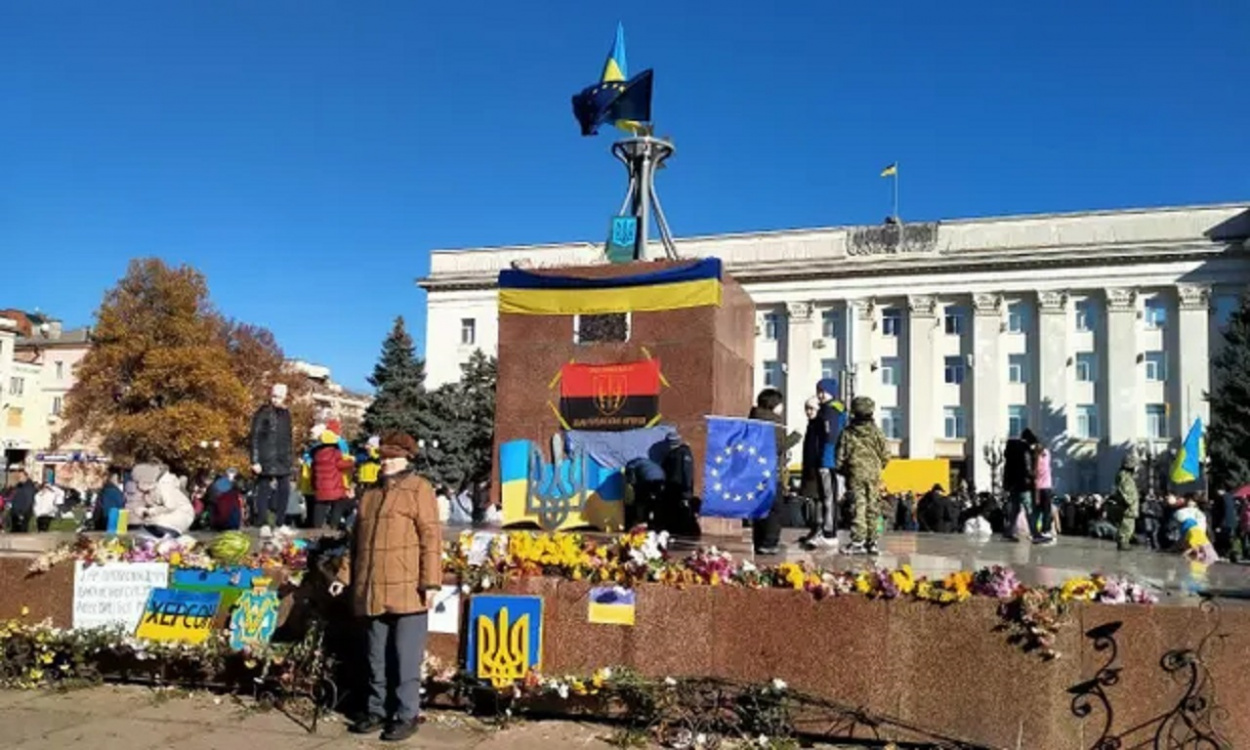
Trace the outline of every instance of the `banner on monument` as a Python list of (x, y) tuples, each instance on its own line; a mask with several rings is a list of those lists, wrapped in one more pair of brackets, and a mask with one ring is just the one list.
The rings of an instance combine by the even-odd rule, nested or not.
[(173, 641), (197, 644), (204, 642), (212, 632), (222, 595), (216, 592), (189, 591), (163, 588), (152, 590), (140, 621), (135, 632), (136, 637), (156, 641)]
[(657, 358), (629, 363), (600, 365), (570, 363), (561, 367), (560, 388), (560, 411), (564, 421), (570, 429), (610, 431), (634, 429), (647, 426), (659, 415), (659, 398), (661, 382), (660, 362)]
[(169, 565), (165, 563), (123, 563), (85, 564), (79, 560), (75, 564), (72, 626), (76, 629), (107, 627), (118, 627), (129, 633), (134, 631), (143, 613), (152, 589), (167, 587), (169, 578)]

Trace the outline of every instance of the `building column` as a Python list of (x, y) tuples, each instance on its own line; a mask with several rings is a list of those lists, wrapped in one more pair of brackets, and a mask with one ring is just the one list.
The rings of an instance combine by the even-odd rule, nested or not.
[(991, 469), (985, 458), (984, 451), (993, 440), (1003, 440), (1002, 430), (1005, 418), (1002, 393), (1002, 383), (1005, 377), (1005, 369), (999, 345), (1003, 326), (1003, 298), (996, 294), (974, 294), (973, 299), (973, 349), (976, 358), (972, 373), (973, 383), (973, 404), (970, 424), (972, 449), (969, 456), (972, 479), (978, 491), (989, 491), (993, 485)]
[(1068, 313), (1068, 293), (1060, 291), (1044, 291), (1038, 293), (1038, 396), (1035, 431), (1050, 449), (1052, 458), (1052, 474), (1057, 494), (1065, 491), (1068, 457), (1062, 448), (1066, 443), (1070, 407), (1068, 393), (1072, 372), (1068, 342), (1069, 322)]
[(874, 319), (876, 312), (876, 301), (870, 298), (847, 301), (847, 328), (851, 335), (847, 349), (848, 369), (852, 382), (846, 393), (853, 396), (862, 396), (876, 397), (876, 384), (880, 381), (873, 377), (872, 361), (873, 359)]
[(819, 373), (813, 373), (811, 352), (812, 344), (816, 337), (815, 322), (813, 318), (814, 304), (809, 301), (786, 303), (787, 331), (785, 364), (786, 368), (785, 417), (789, 430), (805, 431), (806, 423), (803, 403), (815, 393), (815, 388)]
[(1182, 284), (1177, 287), (1178, 310), (1177, 333), (1178, 350), (1174, 365), (1178, 368), (1179, 400), (1173, 411), (1178, 417), (1173, 425), (1183, 439), (1194, 419), (1201, 418), (1205, 424), (1209, 424), (1209, 405), (1205, 397), (1210, 388), (1210, 308), (1211, 292), (1210, 287), (1202, 285)]
[(906, 370), (907, 387), (906, 410), (906, 433), (907, 457), (912, 458), (932, 458), (935, 454), (935, 410), (938, 404), (937, 389), (941, 379), (936, 371), (934, 339), (936, 324), (935, 314), (937, 303), (935, 296), (916, 296), (908, 297), (909, 309)]
[(1107, 440), (1108, 449), (1101, 462), (1100, 483), (1109, 486), (1126, 450), (1136, 450), (1135, 442), (1141, 433), (1139, 424), (1144, 418), (1143, 406), (1138, 393), (1139, 373), (1138, 369), (1137, 304), (1138, 294), (1135, 289), (1114, 288), (1106, 290), (1106, 337), (1104, 343), (1105, 359), (1099, 375), (1105, 374), (1106, 397), (1099, 406), (1102, 431)]

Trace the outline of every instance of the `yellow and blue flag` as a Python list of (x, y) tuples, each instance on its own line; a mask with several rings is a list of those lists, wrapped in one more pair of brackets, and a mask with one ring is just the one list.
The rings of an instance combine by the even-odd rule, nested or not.
[(880, 174), (881, 178), (897, 175), (898, 171), (898, 167), (897, 163), (892, 163), (883, 169)]
[(1193, 423), (1172, 465), (1170, 479), (1174, 484), (1183, 484), (1195, 481), (1201, 476), (1202, 469), (1206, 456), (1206, 448), (1202, 421), (1199, 417)]
[(705, 460), (703, 501), (700, 513), (705, 516), (744, 519), (758, 519), (767, 515), (777, 495), (778, 477), (776, 434), (777, 424), (760, 420), (709, 416)]
[(722, 264), (719, 258), (706, 258), (695, 261), (616, 277), (586, 278), (514, 269), (502, 270), (498, 277), (498, 311), (504, 314), (548, 315), (586, 315), (631, 312), (648, 312), (720, 305), (722, 298)]
[(629, 79), (623, 26), (618, 23), (616, 38), (606, 60), (598, 82), (584, 89), (573, 97), (573, 109), (584, 136), (595, 135), (600, 125), (610, 122), (620, 129), (635, 133), (645, 130), (651, 118), (652, 70), (645, 70), (634, 78)]

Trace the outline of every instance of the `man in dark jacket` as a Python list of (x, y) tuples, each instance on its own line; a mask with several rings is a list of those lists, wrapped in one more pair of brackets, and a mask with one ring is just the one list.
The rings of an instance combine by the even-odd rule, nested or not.
[(17, 466), (10, 469), (13, 477), (14, 484), (8, 499), (9, 515), (9, 532), (14, 533), (28, 533), (35, 503), (36, 487), (23, 466)]
[(780, 553), (780, 537), (782, 522), (782, 505), (788, 473), (786, 469), (786, 457), (790, 446), (787, 442), (784, 423), (781, 414), (784, 402), (784, 396), (778, 389), (766, 388), (758, 394), (756, 404), (749, 412), (749, 419), (771, 422), (775, 425), (775, 445), (778, 452), (776, 470), (777, 486), (773, 504), (766, 516), (753, 520), (752, 524), (754, 548), (756, 553), (766, 555)]
[(287, 509), (289, 490), (289, 478), (293, 464), (293, 443), (291, 415), (285, 404), (288, 389), (285, 384), (277, 383), (272, 389), (270, 402), (258, 409), (252, 420), (250, 439), (250, 449), (253, 473), (256, 477), (254, 526), (260, 527), (270, 524), (269, 515), (272, 510), (280, 523), (284, 520)]
[(122, 486), (121, 476), (119, 472), (114, 471), (109, 474), (108, 478), (97, 499), (95, 512), (93, 520), (93, 525), (96, 531), (106, 531), (108, 528), (110, 513), (115, 510), (119, 512), (125, 508), (126, 501)]
[(1018, 518), (1022, 512), (1028, 517), (1032, 506), (1035, 483), (1035, 457), (1034, 450), (1038, 442), (1032, 431), (1026, 428), (1019, 437), (1008, 440), (1003, 452), (1003, 486), (1007, 496), (1007, 516), (1004, 520), (1004, 538), (1009, 541), (1017, 541)]
[(959, 510), (953, 500), (944, 494), (940, 485), (934, 485), (932, 489), (922, 498), (918, 505), (917, 516), (920, 531), (939, 533), (954, 533), (960, 529), (959, 518)]
[(845, 406), (838, 400), (838, 385), (836, 379), (826, 378), (817, 382), (817, 398), (820, 405), (816, 419), (809, 423), (809, 430), (815, 429), (814, 447), (820, 456), (818, 473), (816, 510), (812, 517), (808, 535), (804, 539), (804, 545), (809, 549), (824, 547), (837, 549), (837, 539), (839, 490), (839, 477), (837, 472), (836, 449), (839, 437), (846, 422)]

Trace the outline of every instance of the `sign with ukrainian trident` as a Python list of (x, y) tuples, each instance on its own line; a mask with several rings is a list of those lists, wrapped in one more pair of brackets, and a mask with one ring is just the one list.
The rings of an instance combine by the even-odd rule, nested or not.
[(656, 358), (622, 364), (596, 365), (571, 363), (562, 366), (560, 376), (560, 413), (565, 429), (616, 431), (650, 426), (658, 417), (661, 381), (660, 362)]
[(500, 446), (500, 473), (503, 522), (505, 526), (522, 524), (535, 525), (548, 532), (589, 526), (603, 530), (616, 530), (623, 527), (625, 483), (621, 470), (605, 467), (584, 451), (577, 451), (554, 462), (546, 461), (537, 445), (527, 440), (512, 440)]
[(777, 496), (779, 470), (776, 437), (777, 425), (768, 421), (723, 417), (709, 417), (705, 458), (703, 503), (700, 514), (712, 517), (756, 519), (766, 516)]
[(541, 596), (475, 595), (469, 601), (469, 622), (466, 655), (468, 673), (498, 688), (504, 688), (523, 678), (531, 671), (537, 671), (541, 668), (542, 654), (543, 601)]
[(268, 645), (277, 627), (280, 603), (277, 593), (268, 588), (270, 581), (265, 578), (254, 578), (252, 589), (239, 595), (230, 620), (230, 645), (233, 650), (257, 649)]

